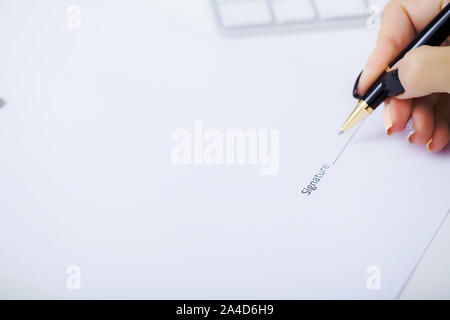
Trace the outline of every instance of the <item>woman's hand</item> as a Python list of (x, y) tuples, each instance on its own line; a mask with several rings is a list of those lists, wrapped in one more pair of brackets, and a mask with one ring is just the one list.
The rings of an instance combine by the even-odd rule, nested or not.
[[(440, 151), (450, 142), (450, 44), (448, 40), (440, 47), (423, 46), (409, 52), (404, 58), (397, 63), (394, 69), (398, 68), (400, 81), (405, 89), (405, 93), (385, 101), (384, 118), (386, 132), (390, 135), (394, 132), (402, 131), (411, 115), (414, 121), (414, 131), (407, 137), (410, 143), (422, 145), (427, 145), (429, 151)], [(357, 91), (360, 94), (364, 94), (389, 64), (428, 23), (448, 4), (450, 0), (392, 0), (386, 7), (383, 14), (381, 29), (378, 38), (376, 47), (369, 59), (360, 78)]]

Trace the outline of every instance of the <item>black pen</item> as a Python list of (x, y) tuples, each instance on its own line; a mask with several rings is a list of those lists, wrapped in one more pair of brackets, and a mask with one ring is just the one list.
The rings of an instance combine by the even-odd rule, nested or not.
[[(365, 118), (370, 114), (389, 97), (395, 96), (403, 93), (404, 89), (399, 80), (398, 75), (398, 70), (391, 71), (391, 68), (410, 51), (423, 45), (435, 46), (439, 46), (446, 40), (450, 33), (450, 3), (408, 44), (408, 45), (389, 65), (383, 73), (362, 97), (355, 94), (354, 89), (354, 97), (359, 99), (358, 103), (353, 111), (347, 119), (341, 128), (340, 134), (346, 131)], [(359, 76), (354, 87), (356, 88), (359, 78)]]

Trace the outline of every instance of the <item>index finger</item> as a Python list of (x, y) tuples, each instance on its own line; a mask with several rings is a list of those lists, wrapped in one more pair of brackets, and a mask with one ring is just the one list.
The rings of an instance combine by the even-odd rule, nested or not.
[(360, 95), (364, 94), (395, 58), (408, 44), (450, 1), (450, 0), (393, 0), (386, 5), (383, 14), (381, 28), (378, 37), (376, 47), (369, 59), (360, 77), (357, 91)]

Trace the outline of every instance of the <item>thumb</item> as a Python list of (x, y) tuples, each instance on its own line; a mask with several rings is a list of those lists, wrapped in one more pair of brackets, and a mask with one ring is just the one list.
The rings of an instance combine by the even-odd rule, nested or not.
[(450, 46), (444, 47), (421, 46), (407, 53), (404, 58), (397, 63), (399, 78), (406, 92), (396, 97), (400, 99), (407, 99), (420, 97), (436, 93), (450, 93)]

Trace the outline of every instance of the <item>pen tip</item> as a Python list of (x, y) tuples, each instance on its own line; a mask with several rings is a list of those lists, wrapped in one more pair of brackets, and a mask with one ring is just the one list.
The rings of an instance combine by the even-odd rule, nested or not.
[(339, 134), (337, 135), (340, 135), (344, 133), (344, 131), (343, 130), (339, 131)]

